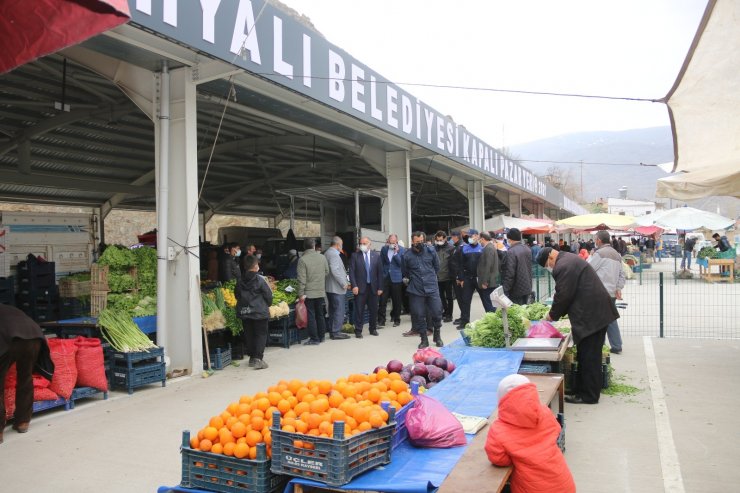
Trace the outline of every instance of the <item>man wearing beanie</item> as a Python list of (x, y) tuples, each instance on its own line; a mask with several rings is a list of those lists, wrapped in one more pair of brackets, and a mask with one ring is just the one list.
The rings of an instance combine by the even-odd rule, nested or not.
[(511, 228), (507, 235), (510, 246), (506, 254), (506, 260), (503, 264), (502, 282), (504, 294), (510, 298), (515, 304), (524, 305), (528, 304), (529, 299), (532, 292), (532, 255), (530, 250), (525, 244), (521, 242), (522, 236), (520, 231), (516, 228)]
[(575, 493), (576, 487), (571, 473), (561, 451), (555, 442), (562, 429), (549, 408), (541, 404), (536, 386), (523, 375), (513, 374), (502, 379), (498, 387), (498, 417), (490, 426), (485, 446), (486, 453), (491, 463), (498, 466), (513, 466), (510, 483), (511, 493)]
[(545, 320), (557, 320), (567, 314), (571, 322), (572, 335), (577, 348), (578, 376), (575, 395), (566, 397), (566, 402), (581, 404), (598, 404), (602, 385), (601, 366), (601, 352), (609, 323), (620, 317), (609, 294), (593, 268), (584, 260), (577, 255), (567, 252), (558, 252), (547, 246), (540, 251), (537, 260), (539, 265), (550, 271), (555, 282), (555, 292), (551, 308)]

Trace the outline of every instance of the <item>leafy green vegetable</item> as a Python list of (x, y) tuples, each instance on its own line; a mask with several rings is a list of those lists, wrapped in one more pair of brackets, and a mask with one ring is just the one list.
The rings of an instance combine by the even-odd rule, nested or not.
[(696, 257), (701, 259), (706, 258), (718, 258), (719, 252), (713, 247), (710, 246), (702, 248), (698, 253)]
[(144, 334), (125, 312), (115, 311), (117, 310), (106, 309), (101, 312), (98, 318), (98, 323), (101, 328), (101, 332), (103, 336), (111, 345), (115, 350), (123, 352), (130, 352), (145, 351), (150, 348), (157, 348), (145, 334)]
[(157, 257), (156, 250), (150, 247), (141, 247), (133, 250), (132, 251), (136, 259), (136, 263), (138, 272), (138, 281), (140, 292), (143, 296), (156, 296), (157, 286)]
[(226, 321), (226, 328), (230, 329), (233, 335), (237, 335), (241, 333), (243, 329), (243, 327), (240, 319), (236, 316), (236, 312), (235, 308), (226, 307), (221, 310), (224, 317)]
[[(273, 294), (273, 305), (277, 305), (283, 301), (290, 305), (294, 304), (297, 300), (298, 286), (298, 281), (295, 279), (285, 279), (277, 282), (276, 284), (276, 288)], [(287, 287), (291, 290), (286, 291)]]
[(98, 261), (99, 265), (108, 265), (111, 271), (124, 271), (132, 267), (136, 266), (136, 258), (130, 249), (122, 246), (112, 245), (106, 248)]
[(112, 293), (121, 293), (132, 290), (136, 288), (136, 281), (132, 275), (128, 274), (122, 274), (114, 272), (109, 272), (108, 277), (108, 282), (109, 288)]
[(90, 272), (81, 272), (79, 273), (71, 274), (60, 279), (60, 280), (82, 282), (89, 281), (91, 280), (91, 276)]
[[(502, 314), (502, 309), (495, 312), (486, 313), (481, 319), (467, 325), (465, 329), (465, 334), (470, 337), (471, 344), (478, 347), (499, 348), (505, 347), (505, 338)], [(524, 308), (518, 305), (513, 305), (507, 311), (509, 326), (509, 330), (511, 334), (510, 342), (513, 343), (517, 339), (525, 336), (526, 329), (529, 325), (529, 321), (526, 317)]]
[(542, 303), (537, 302), (525, 306), (524, 308), (526, 316), (529, 320), (543, 320), (549, 311), (550, 307)]

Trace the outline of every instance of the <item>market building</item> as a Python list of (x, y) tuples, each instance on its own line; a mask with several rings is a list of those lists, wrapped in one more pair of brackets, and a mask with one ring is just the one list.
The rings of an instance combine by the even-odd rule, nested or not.
[(259, 0), (232, 2), (178, 2), (129, 0), (130, 21), (83, 42), (0, 74), (0, 200), (96, 207), (99, 231), (103, 233), (106, 216), (114, 208), (158, 211), (158, 340), (165, 347), (173, 367), (198, 369), (202, 359), (200, 322), (198, 241), (208, 220), (217, 213), (271, 218), (273, 226), (300, 206), (301, 217), (322, 222), (322, 237), (361, 225), (386, 233), (395, 232), (407, 241), (412, 229), (430, 229), (450, 218), (482, 228), (486, 218), (504, 212), (516, 217), (526, 214), (554, 219), (585, 212), (581, 206), (453, 120), (390, 81), (275, 4)]

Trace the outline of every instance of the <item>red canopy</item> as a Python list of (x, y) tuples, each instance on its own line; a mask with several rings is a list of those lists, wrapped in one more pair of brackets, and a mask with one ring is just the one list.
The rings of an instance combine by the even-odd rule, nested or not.
[(649, 236), (653, 234), (662, 232), (663, 230), (662, 228), (655, 226), (640, 226), (642, 227), (638, 227), (634, 228), (634, 231), (644, 236)]
[(130, 14), (127, 0), (1, 0), (0, 5), (0, 30), (3, 40), (3, 48), (0, 52), (0, 74), (7, 72), (16, 67), (80, 42), (128, 21)]

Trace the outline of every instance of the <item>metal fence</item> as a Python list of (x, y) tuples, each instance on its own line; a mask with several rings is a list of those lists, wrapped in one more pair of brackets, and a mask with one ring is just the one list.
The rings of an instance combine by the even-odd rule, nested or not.
[[(680, 259), (664, 258), (657, 262), (638, 264), (623, 291), (623, 303), (618, 303), (620, 315), (619, 326), (623, 335), (644, 336), (724, 339), (740, 339), (740, 280), (733, 278), (735, 271), (730, 271), (719, 278), (717, 268), (713, 267), (714, 282), (707, 281), (701, 275), (699, 266), (694, 259), (690, 269), (691, 278), (681, 277)], [(534, 269), (533, 289), (538, 300), (545, 301), (551, 297), (556, 285), (547, 271), (535, 264)]]

